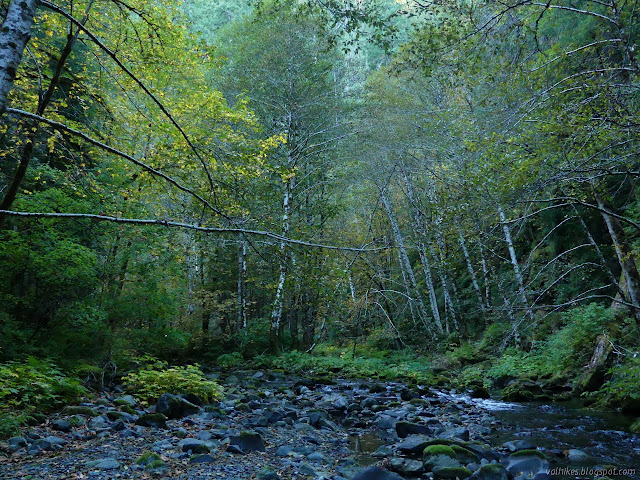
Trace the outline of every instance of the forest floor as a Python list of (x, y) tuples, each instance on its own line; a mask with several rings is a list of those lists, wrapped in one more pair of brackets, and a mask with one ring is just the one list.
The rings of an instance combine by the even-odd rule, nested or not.
[(143, 414), (154, 412), (154, 407), (144, 408), (117, 389), (104, 393), (81, 404), (83, 408), (67, 410), (49, 417), (45, 423), (33, 427), (4, 445), (0, 454), (0, 479), (117, 479), (148, 478), (194, 480), (214, 478), (222, 480), (251, 479), (270, 480), (304, 478), (379, 480), (407, 478), (433, 478), (440, 480), (472, 477), (481, 480), (503, 480), (514, 478), (550, 479), (549, 468), (558, 465), (579, 465), (589, 461), (589, 455), (578, 449), (563, 450), (538, 448), (521, 435), (496, 445), (492, 434), (500, 423), (490, 410), (463, 398), (444, 395), (430, 389), (363, 380), (334, 382), (301, 378), (292, 379), (280, 374), (257, 372), (238, 372), (220, 380), (225, 386), (225, 398), (219, 403), (152, 427), (140, 425)]

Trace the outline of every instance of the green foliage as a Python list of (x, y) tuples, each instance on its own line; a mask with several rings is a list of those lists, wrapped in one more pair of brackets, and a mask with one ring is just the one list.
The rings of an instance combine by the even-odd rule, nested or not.
[(557, 371), (567, 368), (575, 368), (583, 366), (588, 362), (594, 348), (596, 337), (601, 334), (610, 332), (612, 325), (616, 322), (615, 313), (612, 309), (594, 303), (572, 309), (563, 316), (567, 325), (552, 335), (543, 349), (543, 354), (547, 357), (549, 371)]
[(145, 367), (135, 372), (130, 373), (123, 377), (123, 383), (128, 390), (146, 404), (156, 401), (163, 393), (182, 394), (190, 393), (198, 396), (208, 403), (222, 397), (222, 388), (217, 383), (207, 379), (197, 365), (189, 365), (182, 367), (168, 367), (163, 363)]
[(285, 353), (279, 356), (261, 356), (253, 360), (253, 366), (274, 368), (296, 373), (332, 376), (339, 372), (342, 377), (371, 378), (385, 380), (400, 379), (414, 383), (429, 384), (433, 381), (433, 375), (429, 364), (411, 352), (378, 353), (373, 356), (366, 356), (365, 350), (360, 352), (363, 356), (352, 357), (352, 348), (319, 346), (314, 354), (303, 353), (296, 351)]
[(0, 396), (2, 409), (9, 409), (30, 411), (50, 411), (59, 407), (85, 393), (84, 389), (78, 380), (68, 377), (54, 364), (50, 361), (29, 357), (25, 363), (9, 362), (0, 365)]
[(640, 384), (638, 380), (640, 377), (640, 358), (632, 356), (627, 356), (625, 361), (612, 367), (609, 372), (611, 376), (610, 380), (606, 382), (601, 392), (606, 396), (599, 402), (604, 406), (616, 408), (622, 408), (625, 412), (640, 413)]
[(0, 364), (0, 437), (15, 434), (18, 428), (28, 420), (31, 414), (47, 413), (57, 409), (87, 392), (79, 381), (66, 375), (51, 361), (28, 357), (25, 363), (11, 362)]
[(220, 367), (227, 368), (232, 368), (241, 366), (244, 362), (244, 358), (240, 352), (232, 352), (228, 354), (223, 354), (218, 357), (216, 362)]

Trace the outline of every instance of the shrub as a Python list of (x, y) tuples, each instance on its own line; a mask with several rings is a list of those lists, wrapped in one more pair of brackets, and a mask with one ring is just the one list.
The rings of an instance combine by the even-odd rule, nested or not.
[(138, 371), (127, 374), (123, 379), (124, 386), (143, 403), (147, 403), (155, 401), (164, 393), (181, 394), (190, 393), (202, 398), (206, 403), (221, 398), (222, 388), (217, 383), (207, 379), (197, 365), (189, 365), (182, 367), (174, 367), (168, 368), (164, 362), (158, 362)]

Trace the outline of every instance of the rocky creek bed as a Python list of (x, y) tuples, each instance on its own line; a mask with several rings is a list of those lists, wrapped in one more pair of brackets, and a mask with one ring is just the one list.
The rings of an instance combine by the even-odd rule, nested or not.
[(613, 477), (640, 478), (640, 442), (637, 436), (623, 431), (624, 419), (616, 423), (616, 417), (594, 416), (562, 407), (511, 404), (395, 384), (360, 381), (286, 378), (281, 374), (246, 372), (221, 377), (225, 388), (225, 400), (213, 405), (198, 405), (198, 398), (165, 395), (156, 407), (143, 408), (134, 398), (116, 390), (104, 393), (92, 401), (68, 408), (4, 443), (0, 449), (0, 479), (112, 479), (147, 478), (196, 480), (213, 478), (222, 480), (314, 478), (360, 480), (399, 480), (403, 478), (493, 480), (567, 478), (594, 478), (596, 470)]

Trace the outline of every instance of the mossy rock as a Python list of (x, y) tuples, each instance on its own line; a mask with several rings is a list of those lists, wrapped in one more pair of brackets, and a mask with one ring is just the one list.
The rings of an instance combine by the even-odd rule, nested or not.
[(129, 414), (134, 415), (137, 413), (135, 409), (129, 405), (122, 405), (120, 409), (122, 411)]
[(536, 456), (542, 459), (546, 459), (546, 457), (544, 453), (536, 449), (524, 449), (526, 450), (521, 450), (510, 455), (510, 458), (516, 458), (529, 457)]
[(388, 409), (389, 408), (393, 408), (400, 407), (403, 405), (401, 403), (396, 401), (393, 401), (387, 404)]
[(68, 416), (77, 415), (82, 415), (86, 416), (95, 417), (99, 415), (97, 411), (91, 407), (83, 406), (67, 406), (60, 412), (64, 415), (70, 415)]
[(475, 462), (479, 462), (478, 455), (468, 449), (456, 444), (449, 446), (456, 454), (458, 459), (461, 463), (466, 464)]
[(234, 407), (235, 410), (239, 412), (247, 412), (251, 411), (251, 409), (249, 405), (246, 403), (243, 402), (236, 404)]
[(434, 456), (441, 455), (445, 455), (455, 459), (457, 458), (456, 452), (448, 445), (437, 444), (435, 445), (431, 445), (426, 447), (423, 452), (423, 458), (426, 459)]
[(462, 480), (470, 477), (473, 473), (468, 469), (464, 467), (437, 467), (433, 469), (434, 478), (444, 480), (454, 480), (458, 479)]
[(145, 452), (136, 460), (136, 464), (146, 466), (154, 462), (154, 461), (161, 460), (161, 458), (159, 454), (152, 452)]
[(428, 404), (428, 401), (424, 399), (420, 398), (414, 398), (409, 401), (409, 404), (414, 405), (419, 405), (419, 406)]
[(165, 469), (167, 468), (167, 464), (161, 460), (156, 460), (146, 465), (145, 468), (147, 470), (158, 470)]
[(630, 427), (630, 431), (637, 434), (640, 434), (640, 418), (638, 418)]
[(151, 414), (146, 414), (139, 417), (135, 424), (148, 427), (167, 428), (166, 422), (167, 418), (165, 415), (158, 413)]

